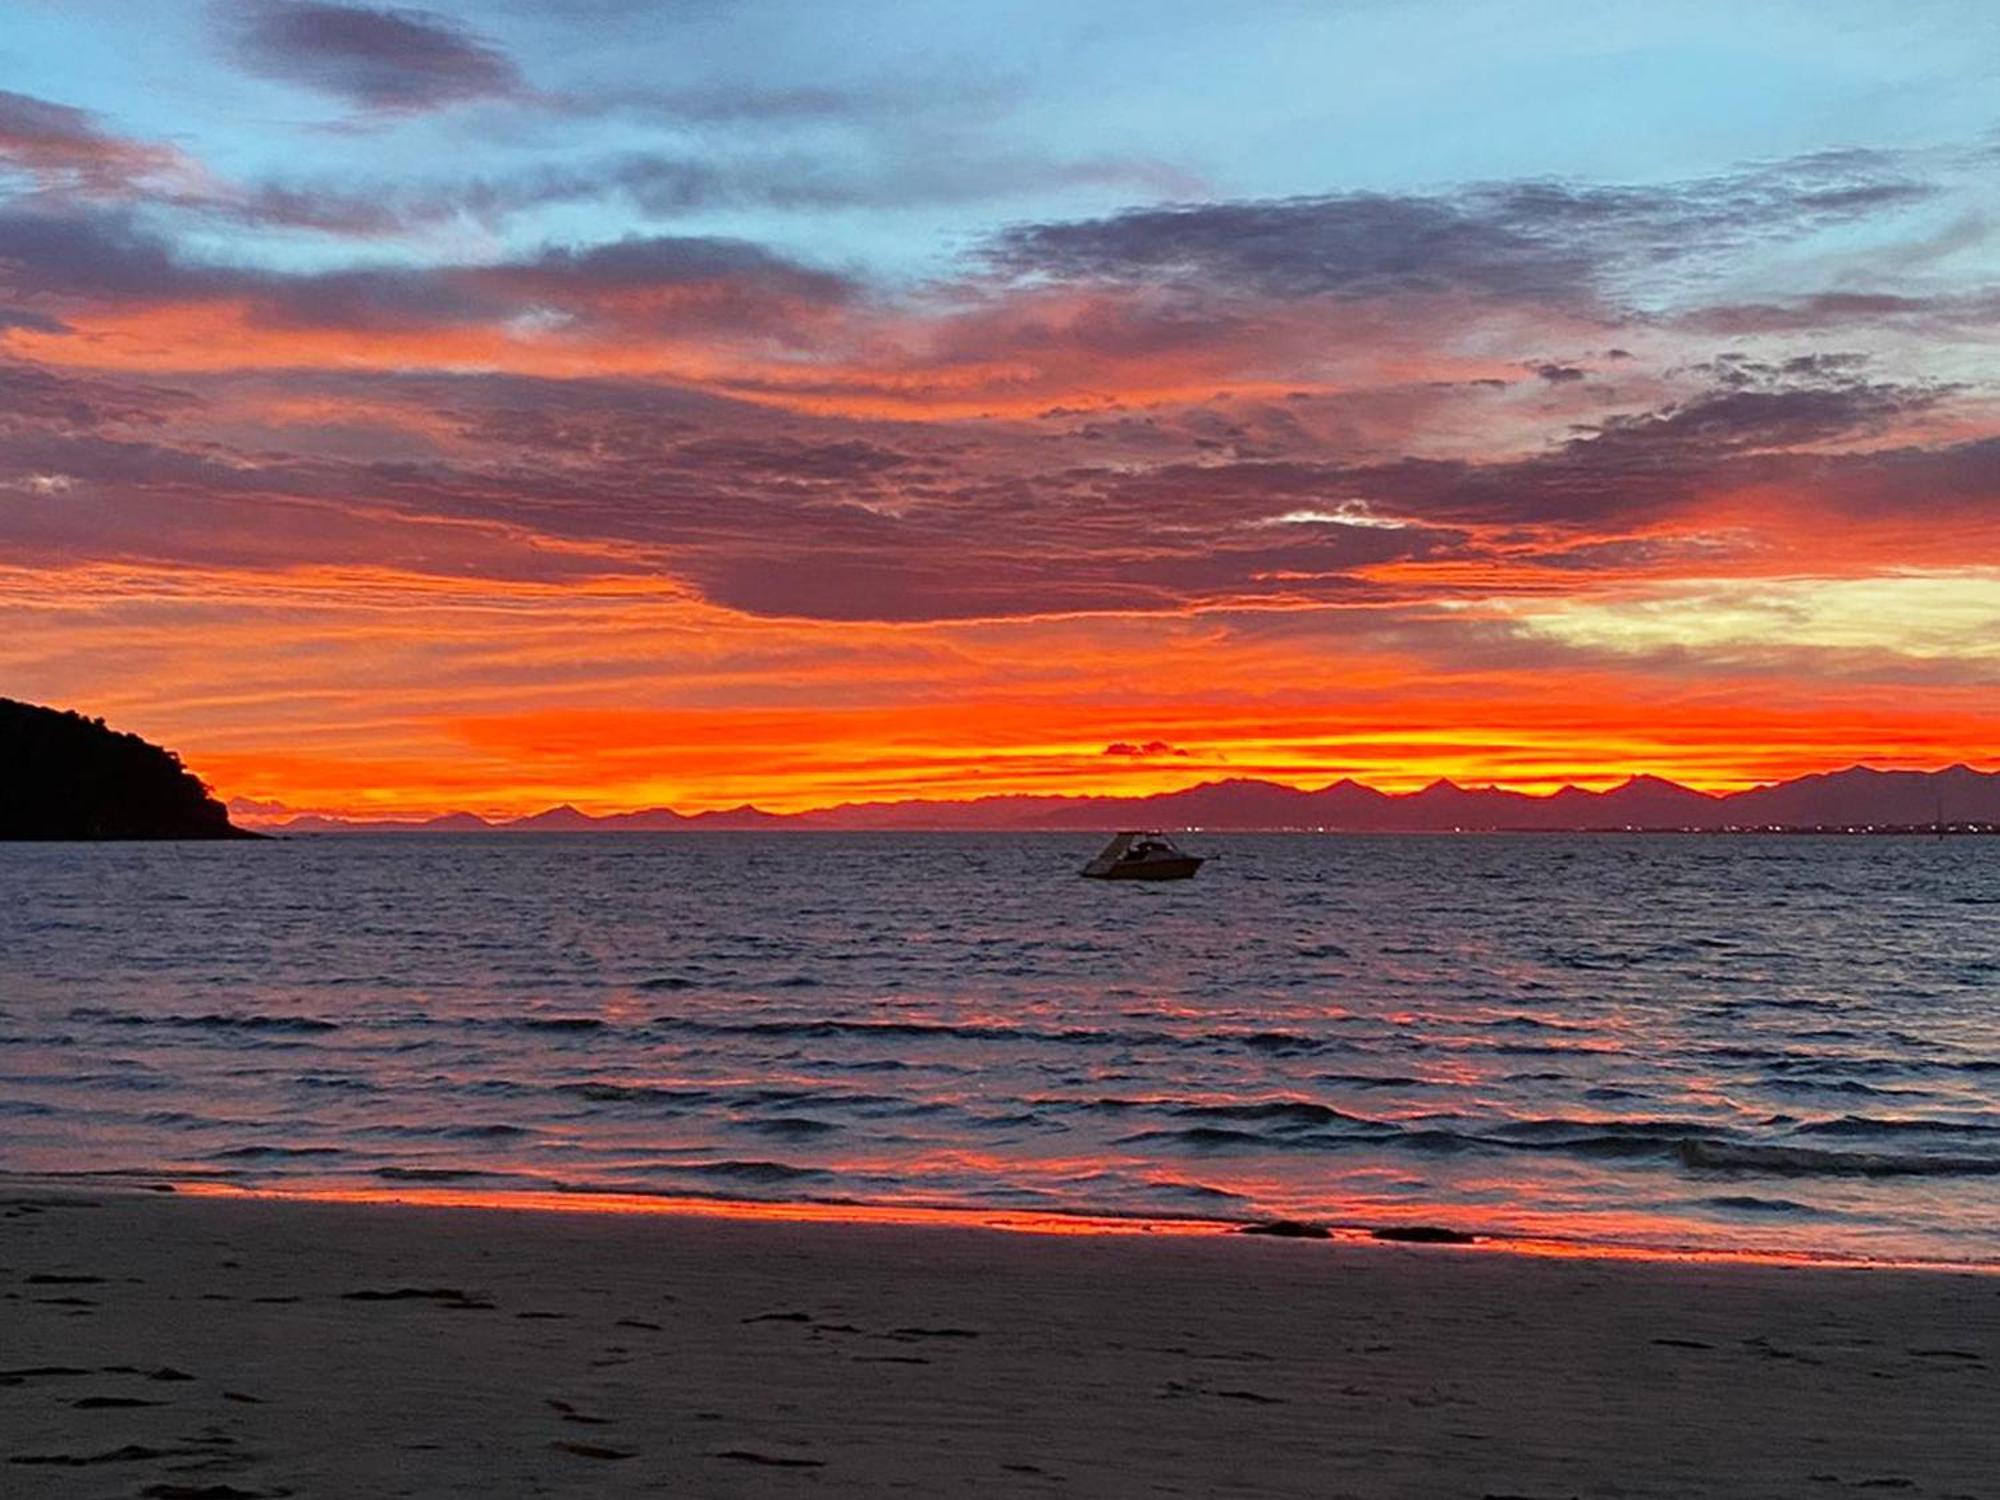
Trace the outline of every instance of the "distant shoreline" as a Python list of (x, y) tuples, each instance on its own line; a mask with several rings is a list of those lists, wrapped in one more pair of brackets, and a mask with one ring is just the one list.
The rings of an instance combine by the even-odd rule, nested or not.
[[(357, 823), (336, 828), (238, 827), (223, 836), (0, 837), (0, 845), (63, 846), (204, 842), (218, 843), (355, 842), (377, 839), (404, 841), (515, 841), (678, 837), (715, 838), (750, 836), (805, 837), (1035, 837), (1102, 838), (1119, 829), (980, 826), (948, 827), (930, 826), (884, 827), (818, 825), (751, 828), (703, 826), (680, 828), (536, 829), (498, 825), (479, 830), (406, 827)], [(1150, 825), (1174, 834), (1241, 837), (1310, 836), (1333, 838), (1660, 838), (1876, 838), (1932, 841), (2000, 836), (2000, 824), (1955, 825), (1936, 829), (1926, 826), (1786, 826), (1707, 828), (1671, 827), (1540, 828), (1526, 827), (1403, 829), (1284, 826), (1232, 827), (1164, 824)]]
[[(1253, 826), (1237, 827), (1161, 824), (1162, 830), (1180, 834), (1249, 835), (1317, 835), (1333, 837), (1562, 837), (1585, 836), (1708, 837), (1731, 836), (1951, 838), (2000, 836), (2000, 824), (1860, 826), (1675, 827), (1383, 829), (1303, 826)], [(686, 834), (704, 836), (754, 834), (813, 835), (1034, 836), (1101, 837), (1118, 829), (981, 826), (951, 827), (931, 826), (883, 827), (820, 825), (747, 828), (707, 826), (687, 828), (533, 829), (497, 825), (481, 830), (416, 828), (358, 823), (344, 827), (296, 829), (274, 826), (255, 831), (257, 837), (282, 841), (379, 837), (427, 839), (477, 838), (624, 837)]]
[(512, 819), (455, 811), (432, 817), (368, 817), (291, 812), (272, 804), (239, 804), (234, 810), (267, 834), (691, 831), (1108, 832), (1137, 829), (1207, 832), (1473, 833), (1651, 833), (1982, 834), (2000, 831), (2000, 774), (1957, 765), (1934, 771), (1880, 771), (1862, 765), (1721, 794), (1702, 791), (1641, 774), (1600, 792), (1571, 785), (1543, 795), (1494, 786), (1464, 787), (1444, 779), (1412, 792), (1386, 792), (1347, 778), (1314, 788), (1254, 778), (1208, 781), (1145, 797), (1011, 794), (978, 798), (845, 802), (781, 814), (747, 804), (686, 814), (666, 805), (592, 814), (567, 803)]

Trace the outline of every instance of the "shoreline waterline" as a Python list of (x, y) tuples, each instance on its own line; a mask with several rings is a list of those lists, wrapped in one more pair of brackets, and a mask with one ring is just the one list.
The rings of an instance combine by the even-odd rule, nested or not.
[(987, 1231), (1028, 1236), (1211, 1239), (1294, 1239), (1347, 1249), (1424, 1251), (1618, 1263), (1769, 1267), (1814, 1271), (1883, 1271), (2000, 1277), (2000, 1262), (1860, 1256), (1740, 1247), (1723, 1248), (1626, 1242), (1496, 1230), (1450, 1228), (1417, 1222), (1377, 1225), (1028, 1211), (966, 1206), (756, 1199), (545, 1189), (491, 1192), (449, 1187), (254, 1186), (144, 1174), (0, 1173), (0, 1188), (32, 1188), (67, 1196), (95, 1192), (226, 1202), (396, 1208), (467, 1213), (514, 1213), (645, 1218), (723, 1220), (742, 1223)]

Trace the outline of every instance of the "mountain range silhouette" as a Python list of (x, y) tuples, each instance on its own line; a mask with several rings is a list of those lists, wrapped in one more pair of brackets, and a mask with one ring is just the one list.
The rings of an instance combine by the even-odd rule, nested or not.
[(423, 821), (367, 822), (304, 815), (266, 827), (289, 832), (588, 832), (751, 829), (1096, 831), (1134, 827), (1244, 831), (1302, 829), (1372, 832), (1696, 830), (1791, 828), (1916, 828), (2000, 825), (2000, 775), (1956, 765), (1940, 771), (1884, 771), (1858, 766), (1725, 794), (1704, 793), (1658, 777), (1641, 774), (1601, 793), (1571, 786), (1545, 796), (1439, 780), (1415, 793), (1386, 793), (1347, 778), (1313, 790), (1257, 779), (1226, 779), (1145, 797), (1002, 796), (957, 802), (914, 800), (848, 804), (793, 814), (773, 814), (750, 806), (691, 815), (664, 808), (595, 816), (565, 804), (528, 817), (494, 823), (465, 812)]

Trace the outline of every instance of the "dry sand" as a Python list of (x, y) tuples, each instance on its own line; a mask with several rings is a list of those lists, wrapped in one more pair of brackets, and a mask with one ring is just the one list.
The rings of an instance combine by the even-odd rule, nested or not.
[(1616, 1262), (1239, 1237), (1048, 1236), (977, 1230), (245, 1201), (115, 1192), (68, 1194), (17, 1185), (0, 1188), (0, 1488), (7, 1497), (918, 1493), (1622, 1497), (2000, 1494), (2000, 1278), (1945, 1273)]

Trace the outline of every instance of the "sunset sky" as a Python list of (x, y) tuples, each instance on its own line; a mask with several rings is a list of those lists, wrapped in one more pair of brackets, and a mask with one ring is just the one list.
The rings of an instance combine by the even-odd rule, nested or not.
[(873, 797), (1161, 790), (1219, 776), (1604, 786), (1642, 770), (1717, 789), (1848, 764), (2000, 766), (2000, 14), (1990, 0), (1487, 3), (1483, 0), (670, 0), (476, 0), (411, 9), (251, 0), (9, 0), (0, 33), (0, 695), (83, 710), (177, 748), (221, 792), (275, 813), (810, 806)]

